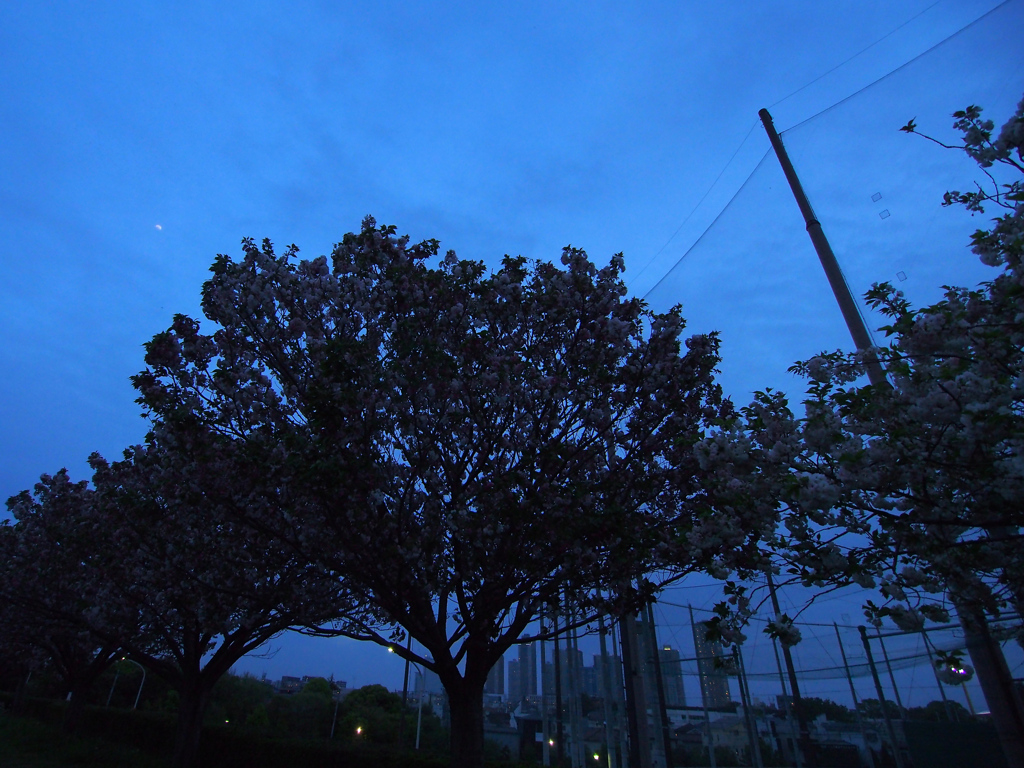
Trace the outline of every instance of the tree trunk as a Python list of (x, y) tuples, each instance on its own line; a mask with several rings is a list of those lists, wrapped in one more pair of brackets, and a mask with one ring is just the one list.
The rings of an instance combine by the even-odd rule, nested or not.
[(211, 689), (202, 678), (198, 680), (186, 680), (179, 690), (180, 700), (174, 752), (171, 764), (176, 768), (194, 768), (197, 759), (204, 713), (209, 700)]
[(445, 686), (448, 695), (451, 718), (451, 727), (450, 742), (452, 768), (482, 768), (484, 761), (483, 749), (484, 739), (483, 693), (485, 677), (473, 678), (456, 677), (455, 681), (449, 681)]
[(964, 631), (968, 653), (974, 666), (1000, 740), (1001, 746), (1009, 768), (1024, 768), (1024, 711), (1000, 646), (991, 636), (986, 618), (981, 610), (962, 604), (957, 604), (957, 612)]
[(68, 734), (72, 733), (78, 728), (87, 699), (90, 690), (102, 673), (113, 665), (113, 650), (104, 648), (91, 659), (88, 664), (80, 665), (76, 664), (69, 673), (65, 675), (65, 681), (69, 693), (67, 705), (64, 712), (62, 731)]

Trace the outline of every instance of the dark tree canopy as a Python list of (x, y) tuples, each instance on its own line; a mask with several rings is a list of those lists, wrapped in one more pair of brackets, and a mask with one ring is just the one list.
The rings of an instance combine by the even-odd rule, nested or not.
[(732, 508), (714, 516), (693, 448), (707, 427), (730, 410), (713, 378), (718, 346), (714, 335), (682, 339), (683, 323), (678, 310), (655, 316), (637, 299), (625, 299), (621, 255), (599, 270), (578, 249), (566, 248), (562, 268), (508, 256), (495, 274), (450, 252), (436, 263), (437, 242), (413, 244), (367, 218), (361, 233), (347, 235), (330, 256), (300, 262), (294, 246), (279, 257), (269, 242), (245, 241), (242, 260), (219, 256), (203, 292), (203, 311), (220, 329), (203, 336), (196, 321), (180, 316), (148, 345), (147, 370), (135, 379), (145, 405), (166, 424), (195, 417), (236, 442), (278, 476), (280, 508), (251, 516), (250, 524), (274, 531), (326, 570), (341, 575), (374, 612), (374, 620), (341, 632), (385, 644), (398, 643), (407, 631), (426, 651), (407, 654), (439, 675), (452, 701), (453, 762), (476, 766), (482, 757), (482, 689), (488, 670), (548, 604), (568, 599), (586, 613), (603, 600), (626, 606), (652, 589), (647, 577), (656, 569), (725, 571), (748, 553), (773, 511)]
[[(188, 429), (182, 422), (174, 435), (157, 427), (145, 445), (126, 450), (124, 460), (111, 464), (93, 455), (93, 485), (71, 482), (65, 472), (43, 477), (34, 494), (24, 492), (8, 502), (16, 519), (17, 556), (2, 584), (19, 602), (31, 606), (35, 616), (66, 628), (62, 635), (47, 634), (45, 646), (60, 670), (74, 661), (81, 670), (69, 685), (73, 691), (88, 685), (118, 655), (126, 653), (170, 684), (179, 694), (179, 720), (174, 765), (189, 766), (195, 760), (203, 714), (215, 683), (237, 660), (291, 626), (343, 616), (349, 607), (339, 583), (295, 556), (283, 543), (239, 523), (240, 509), (273, 502), (273, 495), (261, 489), (267, 477), (241, 473), (256, 469), (250, 462), (239, 462), (232, 443), (202, 429)], [(80, 645), (58, 656), (52, 648), (71, 633)], [(96, 657), (88, 666), (80, 659), (87, 650)]]
[[(24, 671), (46, 666), (56, 674), (69, 697), (69, 710), (63, 722), (66, 731), (75, 730), (89, 688), (122, 652), (123, 637), (140, 631), (140, 616), (125, 604), (106, 602), (102, 589), (80, 557), (83, 546), (92, 539), (89, 523), (82, 514), (92, 501), (92, 493), (85, 483), (73, 483), (64, 470), (53, 476), (43, 475), (33, 494), (24, 492), (8, 500), (7, 505), (15, 519), (14, 525), (0, 525), (0, 650), (7, 661), (20, 661)], [(98, 625), (112, 631), (102, 637), (91, 630)]]

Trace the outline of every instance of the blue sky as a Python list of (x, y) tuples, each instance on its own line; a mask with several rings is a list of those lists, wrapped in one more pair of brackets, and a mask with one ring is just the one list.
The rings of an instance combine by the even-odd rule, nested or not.
[[(112, 458), (146, 431), (127, 378), (142, 367), (142, 344), (180, 312), (197, 314), (199, 288), (216, 253), (238, 254), (242, 236), (298, 244), (307, 257), (325, 253), (368, 213), (417, 239), (436, 238), (460, 255), (496, 265), (505, 252), (554, 261), (567, 243), (584, 248), (599, 262), (625, 251), (629, 287), (658, 309), (680, 301), (694, 331), (724, 331), (723, 384), (742, 403), (761, 386), (796, 387), (784, 369), (821, 349), (850, 345), (773, 158), (767, 158), (717, 225), (673, 271), (673, 267), (753, 171), (768, 147), (756, 111), (768, 105), (780, 129), (799, 124), (904, 64), (999, 5), (995, 0), (918, 0), (909, 2), (660, 3), (374, 4), (266, 3), (7, 3), (0, 12), (0, 228), (4, 279), (0, 284), (0, 494), (10, 495), (65, 465), (79, 478), (93, 449)], [(856, 292), (904, 270), (910, 295), (928, 301), (942, 282), (975, 282), (985, 276), (962, 246), (977, 223), (937, 207), (942, 192), (973, 169), (895, 130), (914, 115), (923, 129), (949, 133), (949, 113), (974, 100), (999, 121), (1020, 97), (1024, 81), (1024, 3), (1014, 0), (929, 56), (836, 109), (783, 135)], [(265, 664), (272, 673), (345, 672), (331, 643), (290, 642), (310, 661), (308, 670), (278, 658)], [(355, 670), (379, 650), (346, 651)]]

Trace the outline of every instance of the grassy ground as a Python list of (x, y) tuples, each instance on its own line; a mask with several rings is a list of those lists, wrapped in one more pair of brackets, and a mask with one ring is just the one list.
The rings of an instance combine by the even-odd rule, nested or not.
[[(159, 744), (167, 741), (166, 722), (150, 713), (95, 709), (85, 710), (82, 727), (83, 732), (101, 733), (106, 736), (67, 736), (61, 732), (51, 710), (38, 708), (37, 714), (49, 715), (49, 721), (26, 717), (15, 717), (0, 709), (0, 768), (169, 768), (169, 760), (159, 755)], [(297, 765), (317, 765), (326, 768), (445, 768), (448, 763), (446, 757), (424, 753), (399, 752), (380, 745), (354, 746), (328, 743), (321, 739), (290, 739), (270, 738), (223, 725), (205, 728), (199, 756), (199, 765), (208, 768), (290, 768)], [(490, 768), (532, 768), (522, 763), (489, 762)], [(146, 753), (127, 741), (152, 749)]]
[(33, 720), (0, 715), (0, 765), (4, 768), (167, 768), (167, 763), (130, 747), (110, 743), (99, 739), (67, 737), (51, 726)]

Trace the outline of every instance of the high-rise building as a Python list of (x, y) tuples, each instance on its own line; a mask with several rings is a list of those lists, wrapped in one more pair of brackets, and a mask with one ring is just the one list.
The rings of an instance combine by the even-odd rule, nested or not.
[(673, 707), (685, 707), (685, 694), (681, 664), (679, 652), (666, 645), (659, 652), (659, 656), (666, 706)]
[(489, 673), (485, 683), (484, 690), (484, 694), (494, 694), (503, 695), (505, 692), (505, 667), (504, 656), (501, 656)]
[(429, 693), (444, 693), (444, 688), (439, 677), (434, 671), (427, 669), (422, 672), (423, 679), (422, 684), (422, 690)]
[(643, 675), (648, 708), (659, 705), (659, 689), (657, 673), (660, 668), (661, 683), (660, 692), (664, 694), (664, 705), (668, 707), (685, 707), (685, 693), (679, 652), (667, 645), (657, 648), (657, 659), (654, 655), (656, 644), (656, 628), (649, 619), (641, 614), (634, 623), (636, 634), (638, 673)]
[[(589, 692), (586, 687), (586, 678), (583, 653), (577, 649), (560, 647), (558, 652), (559, 672), (561, 687), (563, 696), (569, 696), (571, 692)], [(554, 665), (553, 661), (546, 662), (542, 671), (543, 694), (548, 695), (554, 695), (556, 691), (554, 673)]]
[(507, 672), (508, 682), (508, 700), (514, 703), (522, 700), (520, 681), (521, 680), (520, 665), (518, 658), (513, 658), (508, 661), (508, 668)]
[(537, 692), (537, 650), (533, 642), (519, 645), (519, 673), (520, 699), (529, 696), (535, 696)]
[(727, 671), (721, 664), (726, 661), (726, 655), (723, 647), (720, 642), (707, 640), (702, 626), (694, 625), (694, 638), (700, 682), (706, 706), (710, 709), (721, 709), (729, 706), (731, 699)]
[(615, 701), (623, 698), (623, 673), (621, 660), (618, 656), (609, 654), (603, 657), (596, 653), (593, 657), (593, 666), (584, 668), (583, 689), (589, 695), (599, 698), (604, 698), (605, 692), (605, 667), (608, 666), (608, 683), (611, 687), (612, 700)]
[(508, 697), (510, 702), (516, 702), (537, 694), (537, 657), (536, 646), (532, 643), (519, 645), (518, 659), (511, 659), (508, 663)]

